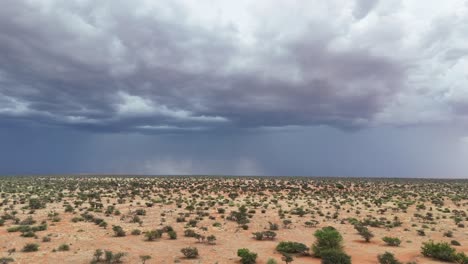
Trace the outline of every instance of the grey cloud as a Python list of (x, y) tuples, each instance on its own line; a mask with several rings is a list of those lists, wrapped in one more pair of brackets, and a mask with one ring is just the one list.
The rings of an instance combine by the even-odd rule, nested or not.
[(355, 2), (355, 6), (353, 10), (353, 14), (356, 19), (361, 19), (365, 17), (378, 3), (380, 1), (376, 0), (356, 0)]
[[(190, 11), (184, 5), (170, 2), (144, 8), (143, 2), (107, 1), (90, 4), (71, 1), (49, 6), (9, 0), (0, 13), (0, 96), (10, 104), (0, 106), (0, 118), (15, 118), (86, 129), (109, 131), (141, 131), (142, 127), (165, 128), (147, 131), (199, 131), (245, 127), (330, 125), (343, 128), (367, 126), (405, 87), (406, 69), (398, 59), (363, 48), (336, 50), (331, 45), (343, 34), (336, 26), (327, 26), (324, 21), (308, 20), (302, 30), (293, 37), (286, 37), (280, 32), (268, 34), (255, 31), (253, 37), (257, 45), (246, 44), (241, 31), (231, 24), (223, 23), (214, 25), (198, 24), (189, 19)], [(154, 109), (167, 109), (163, 111), (138, 112), (130, 115), (118, 110), (122, 102), (121, 93), (132, 96), (137, 103), (146, 102)], [(358, 1), (354, 9), (361, 16), (376, 5), (376, 1)]]

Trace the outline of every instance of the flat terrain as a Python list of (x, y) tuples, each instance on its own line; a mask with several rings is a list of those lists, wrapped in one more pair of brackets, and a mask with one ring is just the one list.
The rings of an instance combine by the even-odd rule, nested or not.
[[(378, 263), (377, 256), (387, 251), (404, 263), (412, 261), (419, 263), (445, 263), (421, 255), (422, 244), (429, 241), (453, 243), (457, 242), (461, 245), (451, 245), (458, 252), (468, 252), (468, 229), (466, 225), (468, 218), (468, 180), (371, 179), (231, 177), (141, 177), (95, 176), (38, 177), (0, 177), (0, 257), (11, 258), (17, 263), (92, 263), (96, 249), (126, 253), (120, 260), (124, 263), (142, 263), (140, 256), (148, 255), (152, 258), (145, 263), (241, 263), (236, 251), (242, 247), (258, 254), (257, 263), (266, 263), (271, 258), (282, 264), (282, 254), (276, 251), (276, 246), (282, 241), (300, 242), (311, 248), (315, 241), (314, 232), (330, 225), (340, 232), (343, 238), (344, 252), (351, 256), (352, 262), (360, 264)], [(293, 264), (308, 263), (322, 263), (310, 250), (301, 254), (293, 254)], [(186, 247), (197, 247), (199, 255), (196, 259), (186, 259), (180, 250)], [(268, 231), (276, 232), (276, 238), (259, 240), (254, 238), (253, 233)], [(368, 243), (356, 230), (356, 224), (366, 227), (373, 235)], [(386, 237), (398, 237), (401, 241), (400, 246), (388, 246), (381, 238)], [(37, 244), (37, 251), (24, 252), (24, 246), (29, 243)]]

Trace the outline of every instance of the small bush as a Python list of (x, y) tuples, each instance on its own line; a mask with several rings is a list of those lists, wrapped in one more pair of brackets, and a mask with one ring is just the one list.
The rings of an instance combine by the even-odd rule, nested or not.
[(1, 264), (5, 264), (9, 263), (14, 262), (14, 259), (10, 257), (2, 257), (1, 256), (0, 261)]
[(126, 235), (126, 233), (123, 229), (122, 227), (118, 226), (113, 226), (112, 230), (114, 231), (116, 237), (122, 237)]
[(401, 262), (397, 260), (393, 254), (389, 252), (385, 252), (384, 254), (380, 255), (379, 254), (377, 258), (379, 262), (379, 264), (402, 264)]
[(453, 238), (453, 232), (451, 231), (448, 231), (444, 232), (443, 236), (451, 238), (452, 236)]
[(197, 258), (198, 256), (198, 249), (194, 247), (185, 247), (187, 248), (182, 248), (181, 251), (186, 258)]
[(359, 224), (354, 226), (357, 231), (358, 231), (359, 235), (360, 235), (364, 238), (366, 242), (370, 242), (370, 240), (373, 236), (374, 237), (373, 233), (365, 226)]
[(290, 254), (284, 253), (282, 257), (282, 260), (287, 264), (291, 263), (294, 259), (293, 258)]
[(257, 254), (253, 252), (251, 252), (247, 249), (245, 248), (241, 248), (243, 249), (238, 249), (237, 254), (237, 256), (241, 257), (241, 263), (244, 264), (252, 264), (256, 263)]
[(33, 252), (38, 251), (39, 247), (39, 245), (35, 243), (29, 243), (25, 245), (22, 250), (24, 252)]
[(162, 234), (163, 233), (158, 230), (150, 230), (152, 231), (148, 231), (144, 233), (147, 240), (148, 241), (154, 241), (156, 239), (161, 238)]
[[(127, 254), (122, 252), (114, 253), (111, 251), (105, 251), (104, 256), (105, 254), (105, 262), (108, 263), (122, 263), (122, 261), (121, 259)], [(96, 250), (95, 257), (97, 252)]]
[(343, 239), (341, 235), (335, 228), (331, 227), (325, 227), (317, 231), (313, 234), (316, 238), (316, 242), (314, 244), (312, 248), (314, 255), (315, 256), (320, 258), (322, 255), (322, 251), (329, 250), (342, 251), (342, 243)]
[(67, 244), (62, 244), (58, 247), (58, 251), (69, 251), (70, 249), (69, 245)]
[(448, 243), (445, 242), (441, 243), (435, 243), (432, 241), (424, 243), (421, 249), (421, 252), (424, 256), (433, 258), (438, 260), (447, 261), (449, 262), (454, 260), (455, 253), (455, 249), (451, 247)]
[(309, 249), (305, 244), (297, 242), (285, 241), (283, 241), (278, 244), (276, 248), (277, 251), (283, 253), (299, 253), (303, 254), (307, 252)]
[(401, 240), (399, 238), (395, 237), (383, 237), (382, 240), (389, 246), (393, 246), (397, 247), (401, 244)]
[(194, 237), (196, 236), (196, 232), (194, 230), (190, 229), (186, 229), (184, 232), (184, 236), (187, 237)]
[(175, 231), (171, 230), (172, 231), (168, 231), (169, 238), (173, 240), (177, 239), (177, 233)]
[(454, 259), (456, 263), (461, 264), (468, 264), (468, 257), (465, 253), (461, 252), (462, 253), (458, 253), (454, 255)]
[(207, 239), (207, 243), (212, 245), (216, 243), (215, 240), (216, 242), (216, 237), (214, 235), (210, 235), (205, 239)]
[(332, 249), (326, 249), (321, 251), (322, 264), (351, 264), (351, 257), (340, 250)]

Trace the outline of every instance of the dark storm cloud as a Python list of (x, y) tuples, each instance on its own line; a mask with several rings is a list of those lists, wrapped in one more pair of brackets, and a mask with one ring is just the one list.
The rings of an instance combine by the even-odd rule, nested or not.
[[(282, 38), (280, 33), (268, 34), (258, 32), (252, 35), (258, 45), (246, 45), (241, 31), (233, 24), (205, 25), (195, 23), (188, 18), (188, 9), (182, 5), (171, 3), (148, 7), (143, 2), (105, 1), (97, 3), (84, 1), (50, 2), (36, 2), (7, 0), (0, 11), (0, 119), (12, 118), (72, 127), (110, 131), (196, 131), (217, 128), (222, 128), (328, 124), (339, 127), (360, 127), (371, 123), (376, 114), (383, 110), (404, 85), (406, 70), (398, 61), (363, 48), (340, 50), (330, 46), (341, 34), (333, 27), (327, 27), (315, 21), (309, 21), (302, 31), (290, 38)], [(374, 1), (359, 1), (356, 11), (361, 17), (375, 5)]]
[(0, 11), (0, 174), (47, 173), (105, 173), (279, 175), (317, 175), (466, 177), (468, 148), (466, 124), (468, 117), (468, 67), (467, 44), (468, 6), (464, 0), (453, 0), (450, 5), (442, 1), (398, 0), (259, 1), (123, 0), (3, 0)]

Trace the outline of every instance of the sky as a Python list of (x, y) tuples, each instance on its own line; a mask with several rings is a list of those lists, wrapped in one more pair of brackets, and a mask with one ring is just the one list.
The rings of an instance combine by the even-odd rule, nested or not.
[(468, 1), (458, 0), (380, 0), (277, 1), (185, 0), (101, 0), (3, 0), (0, 14), (0, 174), (76, 174), (80, 173), (265, 175), (468, 178)]

